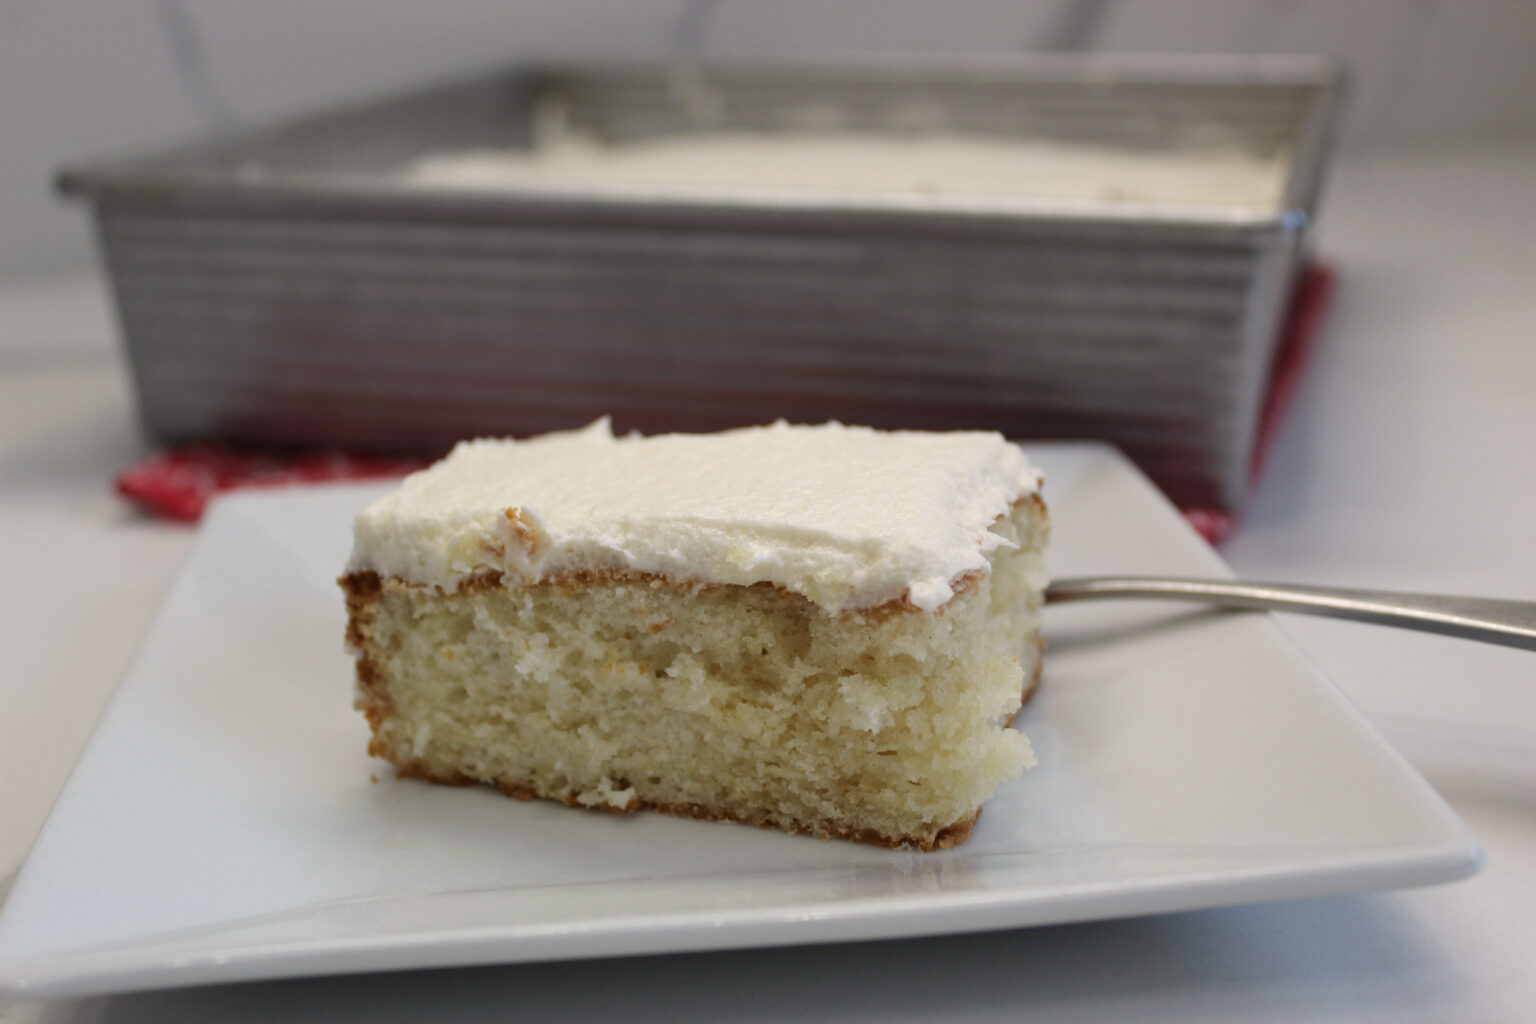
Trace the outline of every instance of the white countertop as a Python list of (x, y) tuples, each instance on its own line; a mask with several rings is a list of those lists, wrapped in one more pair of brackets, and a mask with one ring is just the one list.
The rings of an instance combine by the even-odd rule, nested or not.
[[(1026, 1015), (1078, 1021), (1518, 1021), (1536, 1016), (1536, 659), (1528, 653), (1370, 627), (1287, 616), (1286, 629), (1469, 823), (1487, 847), (1488, 867), (1473, 880), (1436, 888), (951, 938), (228, 986), (58, 1003), (0, 1004), (0, 1021), (155, 1021), (221, 1019), (487, 1020), (507, 1015), (604, 1020), (1011, 1020)], [(1321, 219), (1318, 249), (1339, 267), (1342, 281), (1320, 345), (1241, 529), (1222, 551), (1241, 576), (1512, 597), (1536, 597), (1536, 264), (1529, 227), (1536, 219), (1536, 144), (1466, 151), (1349, 157), (1338, 168)], [(138, 516), (110, 494), (110, 476), (143, 451), (100, 280), (87, 275), (0, 287), (0, 878), (14, 872), (192, 540), (192, 530)]]

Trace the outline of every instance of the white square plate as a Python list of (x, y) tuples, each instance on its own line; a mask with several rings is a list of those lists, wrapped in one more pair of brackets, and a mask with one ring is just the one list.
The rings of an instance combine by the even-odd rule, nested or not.
[[(938, 854), (892, 851), (648, 814), (618, 816), (508, 800), (488, 789), (452, 789), (399, 779), (364, 755), (367, 726), (351, 708), (352, 664), (342, 650), (343, 605), (334, 580), (349, 553), (351, 512), (381, 488), (349, 486), (235, 496), (214, 506), (191, 557), (44, 828), (0, 917), (0, 985), (18, 994), (50, 996), (282, 976), (819, 942), (1005, 928), (1452, 880), (1476, 871), (1482, 855), (1475, 839), (1419, 776), (1358, 715), (1267, 617), (1123, 603), (1052, 608), (1045, 684), (1019, 720), (1035, 742), (1041, 765), (997, 793), (967, 846)], [(1225, 574), (1225, 567), (1122, 455), (1098, 445), (1036, 445), (1029, 451), (1046, 472), (1056, 531), (1049, 562), (1059, 575), (1117, 572)]]

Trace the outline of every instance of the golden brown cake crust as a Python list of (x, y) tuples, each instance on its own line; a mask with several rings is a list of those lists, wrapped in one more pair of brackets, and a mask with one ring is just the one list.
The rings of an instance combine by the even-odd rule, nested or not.
[[(565, 571), (525, 582), (509, 583), (499, 570), (486, 570), (464, 577), (451, 592), (437, 586), (412, 582), (393, 576), (384, 578), (369, 570), (355, 571), (337, 580), (350, 596), (354, 591), (375, 593), (385, 587), (407, 590), (431, 590), (437, 593), (465, 595), (488, 592), (512, 586), (527, 588), (551, 587), (570, 594), (581, 587), (602, 583), (628, 583), (662, 587), (694, 595), (704, 595), (743, 585), (708, 582), (624, 569), (582, 569)], [(917, 608), (906, 594), (899, 598), (875, 606), (848, 609), (838, 613), (838, 618), (865, 621), (880, 621), (890, 616), (905, 614), (944, 614), (949, 602), (930, 612)], [(953, 579), (951, 601), (974, 589), (981, 577), (981, 571), (972, 571)], [(803, 595), (771, 583), (748, 584), (751, 588), (775, 591), (785, 600), (807, 603), (811, 600)]]
[(393, 711), (385, 686), (382, 672), (373, 657), (367, 639), (374, 612), (374, 607), (382, 592), (382, 580), (376, 572), (355, 572), (339, 578), (338, 582), (345, 594), (348, 617), (346, 641), (356, 658), (357, 694), (353, 706), (365, 715), (375, 739), (370, 740), (369, 753), (373, 754), (382, 723)]
[(460, 773), (435, 772), (420, 762), (408, 759), (396, 760), (389, 752), (370, 745), (370, 753), (396, 764), (398, 776), (417, 778), (431, 783), (457, 786), (492, 785), (506, 796), (525, 801), (547, 798), (572, 808), (626, 814), (649, 810), (672, 816), (709, 821), (745, 824), (771, 830), (814, 836), (826, 840), (846, 840), (890, 849), (913, 848), (926, 852), (951, 848), (964, 843), (970, 836), (981, 813), (978, 809), (971, 817), (936, 829), (930, 833), (893, 837), (871, 830), (849, 830), (829, 822), (811, 823), (765, 815), (743, 815), (699, 804), (653, 803), (634, 798), (626, 806), (586, 805), (578, 800), (579, 793), (555, 794), (541, 792), (536, 785), (528, 781), (503, 779), (482, 780)]

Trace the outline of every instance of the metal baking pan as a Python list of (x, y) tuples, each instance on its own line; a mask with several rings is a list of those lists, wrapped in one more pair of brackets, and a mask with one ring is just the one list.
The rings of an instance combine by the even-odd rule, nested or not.
[[(539, 433), (611, 414), (620, 430), (712, 429), (782, 417), (920, 428), (992, 427), (1014, 437), (1095, 437), (1121, 445), (1180, 503), (1233, 508), (1242, 498), (1270, 355), (1322, 183), (1341, 90), (1336, 69), (1311, 57), (1221, 61), (1021, 58), (968, 64), (807, 62), (766, 66), (523, 68), (230, 138), (62, 171), (60, 188), (92, 201), (145, 424), (154, 437), (429, 451), (468, 435)], [(942, 132), (945, 138), (1020, 140), (1169, 160), (1210, 140), (1283, 163), (1272, 200), (1222, 203), (1008, 193), (983, 196), (873, 193), (839, 181), (791, 190), (733, 185), (591, 188), (579, 181), (485, 188), (421, 180), (412, 170), (432, 155), (541, 146), (539, 115), (553, 102), (586, 133), (611, 145), (727, 133), (780, 136)]]

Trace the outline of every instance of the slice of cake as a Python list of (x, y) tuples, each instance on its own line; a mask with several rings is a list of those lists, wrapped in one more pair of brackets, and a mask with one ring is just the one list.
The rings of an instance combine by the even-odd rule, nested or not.
[(444, 783), (485, 782), (513, 796), (625, 811), (645, 808), (893, 846), (946, 847), (967, 839), (984, 800), (1033, 761), (1028, 741), (1010, 726), (1037, 668), (1037, 620), (1045, 578), (1039, 555), (1049, 527), (1036, 473), (1018, 449), (994, 433), (881, 432), (858, 427), (774, 425), (709, 435), (613, 436), (606, 420), (586, 429), (525, 440), (472, 440), (358, 514), (346, 589), (358, 683), (357, 703), (374, 730), (369, 750), (409, 775)]

